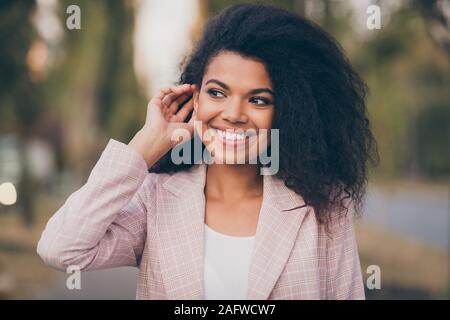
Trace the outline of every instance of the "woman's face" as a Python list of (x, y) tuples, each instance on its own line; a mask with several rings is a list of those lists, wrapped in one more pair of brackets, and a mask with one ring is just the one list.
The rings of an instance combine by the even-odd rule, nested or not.
[(255, 163), (257, 155), (264, 151), (269, 144), (274, 108), (274, 99), (272, 85), (264, 64), (255, 60), (243, 57), (233, 52), (222, 52), (211, 60), (204, 75), (201, 88), (194, 93), (194, 106), (197, 121), (201, 121), (201, 126), (196, 126), (196, 132), (201, 138), (203, 143), (216, 163), (240, 164), (245, 163)]

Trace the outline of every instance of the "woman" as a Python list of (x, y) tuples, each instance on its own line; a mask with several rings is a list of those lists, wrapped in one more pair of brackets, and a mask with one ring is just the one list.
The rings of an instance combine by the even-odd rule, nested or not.
[[(38, 244), (37, 252), (47, 264), (62, 270), (74, 265), (84, 270), (123, 266), (139, 266), (137, 299), (364, 299), (363, 283), (353, 223), (353, 213), (359, 213), (365, 188), (368, 161), (376, 162), (375, 142), (369, 128), (364, 100), (366, 88), (334, 40), (317, 26), (284, 10), (270, 6), (252, 5), (231, 6), (208, 22), (202, 38), (185, 65), (178, 85), (162, 89), (149, 103), (145, 125), (127, 145), (111, 139), (83, 187), (71, 195), (49, 221)], [(173, 137), (180, 132), (188, 132), (189, 143), (198, 138), (210, 161), (198, 161), (198, 152), (185, 148), (182, 154), (193, 160), (176, 164), (174, 148), (186, 145)], [(278, 168), (270, 174), (260, 174), (264, 166), (259, 157), (265, 151), (279, 155)]]

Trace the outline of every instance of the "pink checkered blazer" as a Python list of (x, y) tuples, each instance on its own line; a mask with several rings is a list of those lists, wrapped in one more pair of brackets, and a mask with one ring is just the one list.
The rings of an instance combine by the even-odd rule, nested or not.
[[(142, 156), (125, 144), (111, 138), (100, 158), (93, 169), (85, 185), (69, 196), (63, 206), (50, 218), (37, 245), (37, 252), (46, 264), (63, 271), (70, 265), (75, 265), (84, 270), (92, 270), (123, 266), (137, 266), (139, 271), (136, 299), (203, 299), (203, 274), (204, 224), (206, 164), (196, 164), (187, 171), (170, 174), (148, 173), (146, 164)], [(312, 209), (304, 205), (303, 199), (275, 176), (265, 175), (262, 207), (260, 212), (249, 274), (247, 299), (365, 299), (363, 284), (352, 215), (331, 224), (331, 237), (326, 234), (323, 226), (318, 223)]]

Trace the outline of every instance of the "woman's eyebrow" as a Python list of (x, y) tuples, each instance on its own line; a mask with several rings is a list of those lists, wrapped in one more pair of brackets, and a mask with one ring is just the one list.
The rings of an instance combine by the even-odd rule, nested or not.
[(272, 90), (268, 88), (256, 88), (258, 89), (254, 89), (249, 92), (251, 94), (252, 94), (265, 93), (263, 92), (267, 93), (272, 94), (270, 95), (274, 96), (274, 94)]
[[(272, 95), (274, 95), (273, 91), (271, 89), (267, 88), (256, 88), (258, 89), (253, 89), (249, 91), (249, 94), (253, 94), (264, 93), (262, 92), (268, 93)], [(206, 85), (209, 83), (215, 83), (220, 86), (226, 90), (229, 90), (229, 86), (222, 82), (216, 79), (210, 79), (204, 84)]]
[(212, 79), (208, 80), (205, 84), (206, 85), (209, 83), (215, 83), (220, 86), (227, 90), (229, 90), (229, 86), (222, 82), (218, 80), (214, 79)]

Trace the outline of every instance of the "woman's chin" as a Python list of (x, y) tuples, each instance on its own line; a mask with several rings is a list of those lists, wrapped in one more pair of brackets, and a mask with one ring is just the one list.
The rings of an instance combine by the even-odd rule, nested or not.
[(240, 147), (235, 146), (235, 148), (228, 146), (228, 148), (222, 144), (217, 143), (213, 144), (214, 148), (207, 148), (212, 159), (213, 163), (222, 164), (257, 164), (258, 160), (258, 144), (254, 143), (250, 145), (247, 145)]
[(233, 165), (244, 164), (246, 163), (245, 158), (246, 157), (238, 157), (236, 160), (236, 157), (230, 156), (219, 155), (214, 157), (213, 158), (213, 164), (220, 164)]

